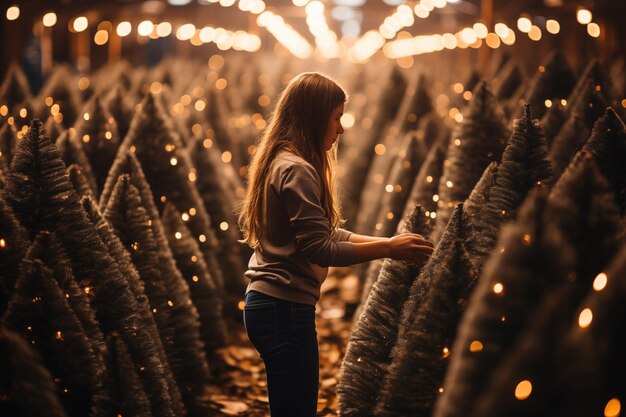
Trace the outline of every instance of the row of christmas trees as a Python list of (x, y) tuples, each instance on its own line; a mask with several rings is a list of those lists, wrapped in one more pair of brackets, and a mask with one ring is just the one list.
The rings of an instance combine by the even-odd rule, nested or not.
[(429, 110), (428, 88), (422, 76), (407, 87), (404, 79), (390, 75), (389, 86), (407, 90), (402, 103), (385, 116), (387, 123), (363, 149), (384, 146), (365, 163), (353, 152), (352, 167), (360, 166), (366, 180), (357, 185), (347, 179), (347, 188), (361, 191), (355, 229), (365, 233), (416, 232), (437, 242), (432, 258), (421, 268), (397, 261), (374, 262), (364, 274), (364, 294), (343, 362), (337, 390), (342, 416), (395, 416), (596, 415), (617, 416), (626, 395), (625, 363), (620, 354), (624, 341), (626, 281), (624, 227), (626, 204), (626, 132), (615, 86), (599, 61), (593, 60), (577, 79), (563, 55), (555, 52), (528, 83), (502, 66), (492, 85), (508, 85), (509, 94), (493, 93), (487, 82), (477, 82), (460, 122), (451, 132)]
[[(234, 209), (242, 184), (232, 165), (226, 161), (214, 137), (203, 136), (211, 126), (205, 112), (194, 116), (203, 125), (202, 134), (194, 135), (169, 113), (171, 93), (148, 92), (139, 104), (124, 79), (134, 71), (116, 71), (91, 78), (96, 87), (82, 104), (78, 92), (76, 78), (60, 65), (44, 86), (38, 100), (33, 99), (20, 69), (12, 66), (0, 90), (3, 121), (0, 136), (0, 341), (4, 353), (0, 368), (9, 378), (2, 387), (1, 415), (101, 416), (160, 416), (205, 415), (208, 407), (201, 402), (208, 385), (223, 382), (227, 373), (219, 351), (229, 343), (225, 320), (239, 313), (237, 302), (242, 297), (244, 258), (235, 228)], [(49, 114), (45, 125), (34, 117)]]

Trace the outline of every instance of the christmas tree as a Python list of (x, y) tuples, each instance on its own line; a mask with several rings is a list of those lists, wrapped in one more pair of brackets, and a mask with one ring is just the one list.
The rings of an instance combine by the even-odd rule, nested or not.
[(0, 325), (0, 373), (3, 377), (3, 381), (0, 387), (0, 414), (9, 416), (24, 417), (43, 415), (51, 417), (68, 417), (58, 397), (56, 385), (53, 381), (49, 371), (42, 362), (41, 356), (18, 334)]
[(4, 79), (0, 87), (0, 109), (5, 108), (0, 113), (0, 122), (7, 122), (20, 128), (24, 125), (27, 125), (33, 116), (33, 110), (30, 104), (32, 97), (30, 86), (26, 77), (18, 64), (12, 63), (9, 67)]
[(198, 245), (185, 224), (186, 219), (175, 208), (171, 203), (167, 203), (164, 210), (162, 220), (165, 232), (178, 267), (189, 286), (191, 298), (199, 314), (201, 324), (200, 331), (210, 365), (215, 371), (220, 360), (215, 351), (227, 345), (228, 337), (222, 313), (223, 307), (216, 284), (211, 276), (207, 266), (203, 259)]
[(106, 373), (100, 352), (95, 351), (93, 345), (95, 341), (89, 338), (80, 320), (58, 283), (69, 278), (62, 276), (55, 276), (55, 273), (65, 272), (49, 264), (53, 247), (45, 245), (46, 238), (38, 235), (21, 265), (21, 272), (15, 286), (14, 292), (2, 320), (4, 325), (18, 332), (38, 350), (52, 374), (62, 401), (69, 414), (75, 416), (89, 416), (97, 395), (102, 395), (101, 377)]
[(463, 218), (463, 207), (460, 203), (455, 211), (443, 237), (436, 247), (431, 257), (412, 284), (408, 297), (402, 309), (396, 343), (391, 352), (391, 361), (386, 374), (378, 375), (379, 385), (382, 381), (380, 394), (376, 396), (375, 416), (405, 415), (430, 415), (446, 365), (446, 351), (454, 339), (455, 323), (461, 315), (465, 300), (475, 278), (463, 242), (465, 238), (465, 222)]
[(572, 91), (576, 83), (576, 77), (565, 55), (562, 51), (555, 51), (538, 70), (535, 74), (526, 90), (524, 97), (524, 103), (530, 104), (537, 117), (542, 117), (546, 110), (545, 101), (566, 98)]
[[(380, 391), (382, 380), (390, 363), (391, 350), (397, 337), (400, 314), (412, 284), (420, 269), (417, 265), (401, 261), (386, 259), (383, 263), (379, 276), (374, 282), (353, 330), (341, 368), (337, 390), (341, 416), (361, 416), (372, 415), (372, 411)], [(400, 232), (409, 232), (427, 235), (428, 227), (422, 208), (417, 205), (402, 225)]]
[(95, 196), (95, 191), (91, 187), (89, 181), (83, 171), (81, 167), (77, 164), (71, 164), (67, 169), (67, 173), (74, 189), (79, 196)]
[[(1, 163), (7, 168), (9, 167), (13, 157), (18, 140), (17, 132), (12, 124), (5, 123), (0, 129), (0, 159), (2, 159)], [(6, 170), (2, 172), (6, 174)]]
[(375, 227), (374, 235), (379, 236), (388, 236), (395, 230), (401, 215), (404, 210), (408, 196), (418, 171), (423, 162), (427, 152), (425, 145), (422, 140), (418, 139), (414, 132), (409, 132), (405, 137), (399, 153), (392, 165), (388, 180), (385, 186), (385, 191), (381, 199), (380, 206)]
[(594, 91), (600, 94), (607, 103), (611, 103), (617, 107), (618, 103), (614, 102), (617, 95), (607, 71), (598, 58), (593, 58), (587, 65), (578, 80), (567, 101), (570, 107), (570, 113), (581, 101), (585, 106), (589, 101), (588, 97), (583, 96), (588, 95), (589, 87)]
[(133, 104), (127, 96), (128, 93), (120, 83), (116, 83), (107, 95), (105, 96), (103, 105), (113, 117), (117, 125), (119, 136), (121, 140), (125, 137), (129, 129), (133, 113)]
[(551, 104), (541, 120), (541, 124), (548, 144), (548, 148), (550, 148), (555, 138), (569, 117), (566, 110), (560, 101), (558, 101)]
[(0, 195), (0, 317), (6, 309), (19, 273), (19, 265), (24, 256), (29, 245), (27, 233), (18, 222), (13, 213), (1, 194)]
[(68, 129), (61, 134), (56, 143), (56, 145), (60, 153), (64, 163), (68, 166), (75, 165), (79, 167), (81, 172), (93, 194), (96, 195), (98, 189), (96, 180), (90, 163), (81, 145), (74, 137), (71, 137)]
[(522, 83), (524, 76), (518, 64), (513, 61), (509, 61), (496, 76), (493, 81), (493, 89), (496, 96), (499, 100), (504, 100), (509, 98), (512, 96)]
[(233, 275), (243, 279), (243, 267), (249, 258), (250, 253), (236, 241), (240, 238), (237, 225), (236, 210), (236, 202), (243, 197), (244, 189), (239, 177), (230, 163), (223, 160), (222, 155), (216, 144), (210, 139), (203, 139), (195, 138), (190, 141), (189, 150), (190, 158), (197, 171), (196, 172), (197, 179), (196, 186), (212, 221), (211, 225), (222, 249), (222, 255), (232, 258), (232, 265), (241, 265), (238, 270), (231, 271)]
[(466, 199), (490, 162), (500, 160), (509, 132), (502, 111), (498, 105), (496, 99), (485, 81), (482, 81), (476, 89), (468, 106), (465, 110), (463, 121), (454, 132), (450, 141), (446, 158), (449, 164), (444, 164), (443, 174), (439, 182), (437, 221), (431, 237), (436, 241), (440, 237), (448, 222), (451, 211), (455, 204)]
[[(38, 106), (35, 111), (38, 118), (47, 119), (50, 113), (60, 122), (62, 122), (64, 127), (68, 128), (74, 125), (78, 117), (79, 110), (81, 103), (81, 98), (77, 86), (72, 82), (74, 78), (68, 65), (56, 65), (51, 74), (45, 82), (38, 95), (36, 102)], [(57, 106), (56, 110), (54, 107), (55, 103)], [(47, 105), (50, 109), (46, 108)]]
[(117, 126), (114, 118), (102, 104), (102, 100), (98, 97), (93, 97), (84, 107), (82, 113), (79, 117), (75, 127), (75, 133), (74, 137), (80, 142), (90, 163), (96, 182), (98, 191), (102, 189), (108, 173), (114, 160), (121, 141), (118, 133)]
[(107, 365), (111, 375), (111, 402), (109, 406), (113, 411), (114, 415), (144, 417), (152, 417), (150, 402), (143, 387), (135, 365), (125, 343), (117, 334), (113, 333), (109, 338), (107, 342), (109, 355)]
[(2, 194), (13, 210), (17, 218), (33, 237), (41, 230), (53, 231), (69, 255), (74, 273), (80, 287), (89, 292), (91, 304), (104, 334), (117, 330), (127, 344), (135, 362), (142, 367), (141, 377), (150, 398), (154, 416), (173, 416), (171, 402), (163, 376), (163, 367), (157, 356), (150, 334), (140, 323), (139, 308), (127, 283), (82, 208), (65, 172), (65, 167), (55, 146), (43, 133), (41, 121), (34, 120), (24, 138), (19, 144)]
[(102, 216), (98, 210), (93, 199), (88, 196), (82, 198), (81, 203), (87, 214), (89, 221), (96, 227), (99, 237), (107, 247), (117, 266), (127, 280), (138, 306), (143, 327), (150, 333), (152, 343), (154, 344), (156, 353), (163, 367), (163, 371), (175, 415), (181, 415), (185, 413), (180, 392), (169, 365), (154, 317), (146, 293), (144, 285), (129, 253), (124, 247), (124, 245), (112, 230), (110, 225)]
[(137, 189), (132, 183), (129, 174), (123, 174), (119, 178), (108, 202), (104, 217), (111, 225), (131, 255), (144, 284), (170, 366), (178, 384), (187, 409), (192, 416), (201, 412), (197, 407), (197, 399), (204, 385), (209, 380), (209, 368), (203, 352), (204, 346), (200, 338), (200, 325), (198, 313), (189, 296), (189, 287), (182, 277), (168, 276), (159, 269), (159, 253), (161, 249), (158, 245), (158, 241), (154, 236), (151, 223), (160, 222), (159, 218), (154, 219), (150, 218)]
[(609, 107), (604, 114), (595, 124), (589, 139), (584, 145), (583, 149), (592, 155), (596, 161), (598, 166), (602, 172), (609, 181), (616, 195), (618, 205), (622, 216), (626, 211), (626, 167), (621, 157), (626, 153), (626, 129), (622, 121), (613, 109)]
[(450, 139), (450, 135), (445, 135), (440, 137), (432, 146), (419, 170), (407, 200), (402, 217), (405, 218), (413, 207), (418, 204), (424, 208), (425, 212), (424, 214), (433, 218), (436, 217), (437, 204), (435, 200), (439, 201), (439, 196), (437, 195), (440, 178), (443, 172), (445, 159)]
[[(213, 275), (222, 279), (221, 272), (225, 270), (236, 270), (227, 257), (218, 259), (221, 251), (211, 227), (211, 221), (194, 184), (197, 178), (197, 174), (186, 153), (178, 136), (171, 127), (169, 120), (158, 105), (154, 96), (149, 93), (144, 100), (140, 111), (136, 113), (129, 132), (119, 149), (117, 160), (121, 163), (114, 163), (101, 196), (101, 203), (107, 201), (128, 152), (132, 152), (140, 163), (157, 205), (162, 209), (166, 201), (172, 201), (182, 212), (190, 214), (189, 228), (200, 242), (200, 246)], [(240, 278), (236, 277), (228, 281), (228, 288), (239, 293), (243, 291)]]

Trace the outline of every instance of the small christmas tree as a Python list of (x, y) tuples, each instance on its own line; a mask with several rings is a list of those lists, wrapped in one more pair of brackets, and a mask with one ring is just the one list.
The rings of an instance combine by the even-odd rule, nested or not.
[(463, 121), (454, 132), (451, 138), (446, 159), (449, 163), (444, 165), (443, 174), (439, 183), (437, 221), (431, 237), (437, 241), (445, 228), (454, 205), (466, 199), (490, 162), (500, 160), (506, 144), (506, 138), (510, 135), (501, 109), (486, 82), (482, 81), (473, 93), (472, 99), (465, 111)]
[(75, 165), (79, 167), (81, 172), (93, 194), (96, 195), (98, 189), (96, 180), (90, 163), (81, 145), (75, 139), (71, 138), (68, 129), (61, 134), (56, 143), (56, 145), (66, 166)]
[(94, 196), (95, 192), (91, 187), (88, 180), (81, 167), (77, 164), (71, 164), (67, 169), (67, 173), (74, 189), (79, 196)]
[(59, 395), (70, 415), (79, 416), (89, 415), (99, 389), (103, 389), (100, 382), (105, 371), (104, 364), (98, 352), (93, 349), (93, 340), (89, 339), (81, 322), (59, 285), (58, 281), (67, 278), (55, 276), (55, 272), (61, 272), (40, 258), (50, 259), (51, 254), (46, 252), (53, 249), (48, 246), (44, 247), (38, 236), (21, 265), (21, 272), (7, 310), (2, 319), (4, 325), (22, 334), (41, 354), (46, 365), (50, 369), (58, 388)]
[(596, 161), (598, 166), (610, 183), (616, 195), (618, 205), (622, 216), (626, 211), (626, 166), (623, 161), (623, 157), (626, 153), (626, 129), (622, 121), (613, 109), (609, 107), (604, 114), (595, 124), (593, 130), (589, 139), (583, 147), (584, 150), (592, 155)]
[(18, 222), (2, 195), (0, 195), (0, 317), (6, 309), (19, 273), (19, 264), (23, 258), (29, 245), (27, 233)]
[(520, 67), (516, 62), (511, 60), (512, 61), (507, 62), (500, 72), (496, 76), (493, 81), (493, 87), (496, 97), (500, 100), (504, 100), (509, 98), (512, 96), (522, 83), (524, 76)]
[(114, 415), (144, 417), (152, 417), (150, 402), (143, 387), (135, 365), (124, 341), (117, 335), (113, 333), (108, 340), (108, 368), (111, 374), (111, 404), (108, 406), (113, 410)]
[[(341, 367), (337, 391), (341, 416), (370, 416), (381, 388), (382, 379), (390, 363), (391, 350), (397, 337), (401, 310), (415, 278), (420, 270), (419, 266), (401, 261), (386, 259), (383, 263), (379, 276), (374, 282), (353, 330)], [(399, 232), (409, 232), (427, 235), (429, 228), (421, 207), (417, 205), (403, 224)]]
[(41, 230), (53, 231), (70, 256), (72, 267), (80, 287), (89, 293), (92, 307), (104, 333), (117, 330), (128, 345), (134, 360), (144, 368), (140, 375), (150, 398), (154, 416), (173, 417), (173, 412), (164, 377), (162, 365), (157, 356), (150, 334), (140, 323), (138, 306), (125, 278), (121, 274), (80, 204), (65, 171), (65, 167), (55, 146), (42, 132), (41, 121), (34, 120), (24, 138), (19, 144), (2, 194), (13, 210), (17, 218), (33, 237)]
[(555, 138), (569, 117), (566, 110), (562, 103), (557, 101), (550, 106), (541, 120), (541, 124), (548, 144), (548, 148), (550, 148)]
[[(551, 54), (544, 64), (540, 66), (531, 81), (524, 96), (524, 102), (531, 105), (537, 117), (542, 117), (545, 112), (546, 107), (544, 104), (546, 100), (562, 99), (568, 96), (576, 84), (576, 76), (565, 55), (562, 51), (558, 50)], [(518, 114), (523, 110), (520, 108)]]
[(61, 116), (57, 116), (63, 124), (66, 129), (74, 125), (78, 116), (81, 100), (77, 85), (73, 82), (74, 78), (68, 65), (57, 65), (53, 70), (41, 89), (36, 100), (39, 106), (35, 111), (38, 118), (44, 119), (48, 118), (49, 108), (48, 110), (46, 100), (49, 96), (54, 103), (49, 106), (51, 111), (54, 104), (58, 104), (58, 112)]
[(384, 379), (374, 412), (375, 416), (406, 415), (430, 415), (447, 363), (445, 359), (447, 349), (453, 341), (455, 328), (454, 323), (458, 321), (470, 288), (475, 278), (463, 245), (464, 233), (463, 205), (459, 205), (453, 215), (444, 235), (427, 263), (411, 286), (408, 298), (402, 309), (397, 340), (391, 354), (391, 362), (386, 375), (379, 375)]
[(217, 287), (211, 276), (207, 266), (202, 257), (197, 243), (186, 226), (184, 219), (171, 203), (167, 203), (162, 216), (163, 226), (178, 268), (189, 286), (191, 298), (198, 311), (201, 323), (200, 331), (209, 363), (213, 369), (217, 371), (219, 358), (215, 351), (227, 345), (228, 337), (222, 313), (222, 304)]
[[(424, 214), (433, 218), (436, 216), (437, 204), (434, 198), (438, 191), (438, 185), (444, 168), (444, 164), (450, 138), (450, 135), (440, 137), (435, 144), (433, 144), (420, 168), (409, 195), (404, 209), (403, 218), (405, 218), (413, 207), (418, 204), (424, 208), (425, 212)], [(436, 201), (440, 198), (437, 194)]]
[(379, 196), (380, 206), (375, 227), (374, 235), (379, 236), (389, 236), (396, 228), (406, 204), (407, 199), (418, 171), (424, 160), (427, 152), (425, 145), (413, 132), (407, 134), (398, 156), (393, 163), (382, 199)]
[(98, 190), (103, 188), (108, 173), (114, 160), (121, 141), (118, 132), (117, 125), (114, 118), (102, 104), (102, 100), (98, 97), (93, 97), (84, 107), (75, 126), (75, 133), (74, 137), (80, 142), (90, 163), (97, 185)]
[(133, 112), (133, 104), (127, 96), (127, 93), (123, 86), (117, 83), (110, 91), (104, 99), (104, 106), (113, 117), (117, 125), (119, 137), (122, 141), (125, 138), (131, 123)]
[(24, 125), (27, 125), (33, 116), (33, 110), (30, 104), (32, 97), (30, 86), (26, 77), (22, 70), (16, 63), (12, 63), (9, 67), (4, 79), (0, 87), (0, 107), (6, 106), (6, 113), (3, 112), (4, 115), (0, 115), (0, 123), (13, 119), (13, 124), (20, 128)]
[(159, 250), (158, 241), (154, 236), (151, 223), (160, 221), (159, 218), (151, 219), (145, 208), (138, 190), (134, 187), (128, 174), (123, 174), (119, 178), (107, 205), (104, 217), (111, 225), (131, 255), (146, 289), (168, 360), (190, 415), (196, 415), (201, 412), (197, 407), (197, 399), (204, 385), (209, 379), (209, 368), (203, 352), (204, 346), (200, 338), (200, 325), (198, 313), (189, 296), (189, 288), (185, 280), (174, 281), (172, 276), (168, 276), (159, 270)]
[(584, 70), (567, 100), (571, 109), (575, 108), (581, 101), (585, 104), (589, 101), (587, 97), (581, 97), (587, 94), (590, 86), (592, 90), (599, 93), (607, 103), (610, 103), (616, 106), (618, 105), (614, 99), (619, 96), (614, 89), (612, 82), (606, 69), (598, 58), (593, 58), (587, 65)]
[(42, 362), (41, 356), (18, 334), (0, 325), (0, 374), (4, 376), (0, 387), (0, 414), (18, 417), (25, 417), (41, 415), (52, 417), (68, 417), (58, 397), (56, 385), (53, 381), (49, 371)]
[[(178, 136), (172, 128), (169, 121), (153, 95), (149, 94), (144, 100), (140, 111), (136, 113), (129, 132), (120, 147), (117, 159), (123, 162), (128, 152), (133, 152), (138, 160), (153, 193), (155, 203), (161, 210), (166, 201), (172, 201), (182, 212), (190, 214), (189, 227), (198, 240), (206, 261), (215, 277), (224, 270), (236, 270), (238, 266), (230, 264), (230, 259), (226, 257), (217, 259), (221, 251), (211, 227), (211, 221), (194, 184), (197, 175)], [(102, 194), (101, 200), (106, 202), (123, 164), (114, 164)], [(243, 290), (241, 278), (229, 279), (228, 288), (240, 294)]]
[(141, 280), (139, 273), (133, 263), (130, 253), (125, 249), (124, 245), (111, 229), (110, 225), (102, 216), (98, 210), (93, 199), (88, 196), (82, 198), (81, 203), (87, 214), (89, 220), (96, 228), (99, 236), (110, 252), (122, 274), (127, 280), (138, 306), (143, 327), (150, 333), (152, 342), (154, 344), (156, 353), (163, 367), (164, 377), (167, 383), (168, 391), (175, 414), (180, 415), (185, 414), (180, 392), (169, 365), (154, 317), (145, 290), (144, 284)]

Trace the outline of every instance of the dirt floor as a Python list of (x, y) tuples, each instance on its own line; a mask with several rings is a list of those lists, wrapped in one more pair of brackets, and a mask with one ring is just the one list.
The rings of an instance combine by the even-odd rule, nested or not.
[[(352, 317), (360, 296), (357, 276), (351, 273), (350, 268), (331, 268), (327, 279), (322, 287), (322, 295), (318, 303), (316, 322), (320, 355), (320, 387), (318, 405), (318, 417), (337, 416), (338, 405), (335, 391), (340, 366), (346, 347), (352, 322)], [(242, 321), (232, 321), (228, 326), (233, 330), (231, 345), (222, 352), (224, 360), (228, 366), (222, 382), (207, 387), (206, 402), (208, 416), (233, 415), (251, 417), (269, 417), (264, 365), (257, 352), (248, 340)]]

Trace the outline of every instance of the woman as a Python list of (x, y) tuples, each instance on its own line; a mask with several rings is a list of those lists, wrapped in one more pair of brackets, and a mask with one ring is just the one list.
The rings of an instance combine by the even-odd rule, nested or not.
[(261, 355), (266, 367), (269, 402), (272, 417), (307, 417), (316, 415), (318, 392), (319, 366), (317, 335), (315, 328), (315, 306), (329, 266), (344, 266), (386, 257), (423, 264), (432, 252), (432, 244), (416, 234), (403, 234), (388, 239), (355, 234), (340, 227), (340, 211), (333, 181), (333, 168), (336, 161), (336, 141), (343, 130), (340, 120), (343, 113), (346, 94), (335, 82), (317, 73), (302, 73), (291, 80), (279, 98), (272, 119), (259, 144), (248, 169), (248, 187), (239, 218), (245, 243), (254, 249), (246, 275), (250, 282), (245, 294), (244, 323), (249, 339)]

